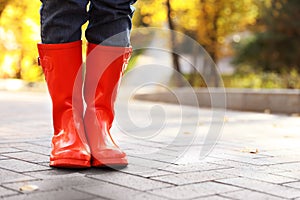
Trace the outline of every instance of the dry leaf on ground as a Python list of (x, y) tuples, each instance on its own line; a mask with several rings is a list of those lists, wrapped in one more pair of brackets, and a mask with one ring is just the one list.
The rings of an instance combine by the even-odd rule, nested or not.
[(247, 148), (247, 147), (243, 149), (242, 148), (241, 152), (246, 153), (256, 154), (260, 151), (256, 148)]
[(21, 191), (30, 192), (37, 190), (38, 190), (39, 187), (36, 185), (24, 185), (18, 189)]

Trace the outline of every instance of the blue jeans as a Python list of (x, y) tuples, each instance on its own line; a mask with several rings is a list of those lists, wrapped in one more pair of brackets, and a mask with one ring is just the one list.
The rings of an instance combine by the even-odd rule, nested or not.
[[(132, 25), (131, 19), (134, 12), (134, 8), (132, 5), (137, 0), (42, 0), (42, 5), (40, 10), (41, 20), (41, 35), (42, 43), (47, 44), (65, 43), (80, 40), (82, 35), (81, 26), (89, 20), (89, 23), (85, 33), (86, 39), (91, 43), (100, 44), (108, 46), (130, 46), (130, 32)], [(90, 2), (88, 10), (87, 7), (89, 2)]]

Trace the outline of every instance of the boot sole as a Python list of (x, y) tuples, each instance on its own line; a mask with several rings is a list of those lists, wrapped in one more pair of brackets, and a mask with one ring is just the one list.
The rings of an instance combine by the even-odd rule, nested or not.
[(92, 162), (92, 167), (116, 167), (120, 168), (125, 167), (128, 165), (128, 162), (126, 158), (115, 158), (113, 159), (101, 159), (101, 161), (99, 160), (93, 159)]
[(56, 160), (50, 161), (50, 165), (51, 167), (62, 168), (87, 168), (91, 167), (90, 162), (89, 160), (84, 160), (68, 159), (60, 159)]

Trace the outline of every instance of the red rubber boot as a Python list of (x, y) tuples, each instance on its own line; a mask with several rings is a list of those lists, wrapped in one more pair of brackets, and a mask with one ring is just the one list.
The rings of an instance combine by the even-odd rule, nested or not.
[(54, 135), (52, 139), (52, 149), (50, 157), (50, 166), (56, 167), (77, 168), (81, 168), (90, 167), (90, 158), (91, 160), (90, 150), (85, 135), (83, 120), (82, 80), (82, 74), (80, 70), (82, 63), (82, 44), (80, 40), (75, 42), (59, 44), (38, 44), (38, 47), (40, 63), (43, 69), (48, 87), (49, 92), (52, 100)]
[(87, 107), (84, 118), (84, 122), (86, 133), (91, 150), (92, 156), (92, 166), (97, 167), (107, 166), (114, 167), (114, 166), (123, 167), (128, 164), (126, 154), (122, 151), (120, 149), (111, 137), (110, 130), (114, 117), (114, 103), (116, 99), (117, 92), (123, 72), (128, 62), (131, 52), (131, 48), (127, 47), (119, 47), (103, 46), (89, 43), (87, 52), (86, 75), (84, 89), (84, 97), (87, 104)]

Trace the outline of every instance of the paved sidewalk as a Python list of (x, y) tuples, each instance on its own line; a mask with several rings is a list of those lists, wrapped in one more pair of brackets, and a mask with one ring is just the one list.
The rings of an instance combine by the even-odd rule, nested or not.
[[(210, 200), (235, 199), (300, 199), (300, 117), (295, 117), (265, 114), (227, 111), (223, 119), (216, 119), (212, 122), (210, 110), (183, 106), (134, 101), (130, 102), (128, 114), (126, 104), (119, 103), (117, 109), (118, 119), (113, 128), (113, 133), (121, 147), (129, 154), (129, 166), (122, 170), (97, 169), (75, 170), (52, 169), (48, 165), (51, 135), (51, 110), (49, 96), (44, 93), (19, 93), (0, 91), (0, 196), (4, 199), (71, 199), (85, 200), (104, 199), (125, 199), (136, 200), (149, 199), (153, 200), (168, 199), (206, 199)], [(224, 122), (222, 134), (214, 149), (207, 157), (200, 159), (199, 155), (203, 148), (214, 143), (203, 142), (211, 125), (217, 125)], [(128, 134), (116, 134), (120, 129)], [(132, 119), (138, 124), (131, 124)]]

